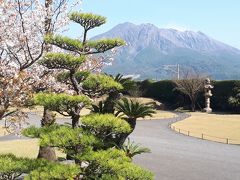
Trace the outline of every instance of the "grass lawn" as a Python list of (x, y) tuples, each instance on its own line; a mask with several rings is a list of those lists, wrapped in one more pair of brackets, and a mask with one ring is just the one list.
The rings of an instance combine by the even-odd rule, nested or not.
[[(28, 140), (16, 140), (4, 141), (0, 141), (0, 154), (12, 153), (13, 154), (19, 157), (37, 158), (39, 148), (39, 144), (38, 139), (30, 139)], [(58, 157), (65, 157), (65, 154), (59, 151), (56, 151), (57, 158)]]
[(181, 129), (181, 133), (186, 134), (190, 131), (190, 136), (198, 137), (201, 138), (203, 133), (203, 138), (205, 139), (226, 143), (226, 138), (230, 139), (229, 140), (229, 143), (234, 144), (240, 144), (240, 115), (224, 114), (208, 114), (199, 112), (195, 112), (190, 115), (192, 116), (182, 121), (172, 124), (172, 129), (174, 125), (176, 130)]
[(19, 157), (24, 157), (35, 158), (37, 157), (38, 149), (39, 149), (38, 144), (38, 139), (31, 139), (29, 140), (18, 140), (4, 141), (0, 141), (0, 154), (12, 153), (13, 154)]

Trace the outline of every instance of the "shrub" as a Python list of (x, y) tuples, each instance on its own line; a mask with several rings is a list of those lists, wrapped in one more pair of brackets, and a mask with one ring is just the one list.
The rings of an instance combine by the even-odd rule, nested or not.
[(213, 109), (220, 111), (237, 111), (236, 107), (229, 103), (229, 101), (228, 101), (230, 97), (235, 95), (235, 93), (234, 89), (238, 86), (240, 85), (240, 81), (234, 80), (230, 81), (217, 81), (213, 82), (214, 87), (212, 91), (213, 95), (211, 99), (211, 105)]
[(83, 160), (89, 162), (89, 164), (84, 173), (86, 174), (89, 179), (120, 180), (126, 180), (124, 179), (131, 180), (149, 180), (153, 179), (153, 175), (151, 172), (131, 163), (131, 159), (126, 156), (125, 152), (115, 149), (110, 149), (103, 151), (103, 150), (95, 152), (90, 153), (85, 156), (81, 156), (81, 161)]
[[(162, 102), (169, 106), (171, 108), (175, 108), (189, 105), (190, 103), (189, 99), (184, 95), (180, 92), (176, 90), (175, 89), (174, 85), (171, 80), (166, 80), (155, 82), (148, 80), (144, 80), (146, 81), (139, 82), (141, 89), (144, 93), (143, 96), (152, 98)], [(227, 81), (213, 81), (212, 83), (214, 87), (212, 91), (213, 96), (211, 98), (211, 107), (212, 107), (214, 111), (232, 111), (237, 112), (237, 107), (235, 107), (230, 103), (229, 102), (229, 98), (235, 96), (235, 88), (240, 86), (240, 81), (238, 80), (231, 80)], [(198, 98), (197, 103), (197, 108), (203, 108), (204, 106), (204, 93), (201, 93)]]

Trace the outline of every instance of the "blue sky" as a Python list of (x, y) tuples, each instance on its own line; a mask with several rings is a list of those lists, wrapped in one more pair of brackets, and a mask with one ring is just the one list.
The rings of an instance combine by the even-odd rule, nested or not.
[[(240, 49), (240, 0), (83, 0), (82, 8), (83, 12), (90, 12), (102, 15), (107, 17), (107, 24), (100, 27), (96, 30), (92, 30), (90, 36), (104, 32), (110, 29), (119, 23), (130, 22), (137, 24), (146, 23), (151, 23), (161, 28), (173, 28), (183, 30), (187, 30), (200, 31), (218, 40), (226, 43)], [(80, 30), (77, 30), (76, 26), (72, 26), (73, 30), (69, 32), (75, 35)]]

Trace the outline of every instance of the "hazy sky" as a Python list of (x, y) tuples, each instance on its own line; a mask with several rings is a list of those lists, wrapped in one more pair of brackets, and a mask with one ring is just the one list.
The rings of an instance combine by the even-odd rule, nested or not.
[[(161, 28), (173, 28), (181, 30), (187, 30), (200, 31), (218, 40), (226, 43), (240, 49), (240, 0), (83, 0), (82, 8), (83, 12), (90, 12), (102, 15), (107, 17), (107, 24), (101, 27), (96, 30), (92, 30), (90, 35), (92, 36), (96, 34), (102, 33), (110, 29), (119, 23), (130, 22), (137, 24), (146, 23), (151, 23)], [(71, 27), (75, 30), (70, 32), (72, 34), (78, 32), (75, 26)]]

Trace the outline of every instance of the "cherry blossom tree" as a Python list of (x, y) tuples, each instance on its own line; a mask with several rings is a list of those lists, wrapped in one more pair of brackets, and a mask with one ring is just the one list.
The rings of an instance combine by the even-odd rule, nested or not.
[[(0, 12), (1, 16), (0, 25), (0, 48), (1, 78), (0, 83), (1, 88), (0, 113), (0, 120), (3, 118), (9, 121), (14, 125), (15, 129), (9, 128), (9, 129), (19, 132), (22, 126), (21, 122), (25, 122), (26, 114), (21, 111), (19, 107), (25, 105), (30, 96), (33, 91), (45, 90), (48, 89), (56, 91), (61, 91), (67, 86), (63, 86), (56, 82), (50, 71), (36, 63), (42, 56), (46, 52), (50, 51), (52, 47), (45, 43), (44, 36), (48, 34), (54, 34), (55, 32), (62, 31), (69, 21), (68, 14), (70, 10), (80, 4), (81, 0), (43, 0), (0, 0)], [(46, 109), (44, 109), (44, 115), (42, 125), (46, 125), (49, 119), (53, 118), (52, 114)], [(17, 107), (11, 111), (8, 109), (13, 106)], [(48, 149), (47, 152), (52, 152), (54, 158), (54, 151)]]
[[(37, 64), (36, 63), (49, 48), (44, 40), (44, 35), (64, 30), (63, 28), (68, 24), (69, 20), (67, 15), (72, 8), (76, 7), (76, 5), (82, 2), (79, 0), (71, 1), (71, 3), (67, 0), (47, 0), (43, 1), (39, 0), (0, 0), (0, 7), (1, 18), (0, 25), (0, 50), (1, 76), (1, 88), (3, 89), (1, 95), (1, 104), (1, 114), (0, 119), (16, 113), (8, 112), (8, 108), (14, 103), (16, 106), (25, 103), (23, 96), (25, 91), (24, 97), (27, 97), (29, 93), (26, 89), (33, 91), (33, 80), (34, 82), (34, 89), (48, 87), (57, 89), (61, 86), (56, 83), (54, 77), (50, 78), (50, 73), (44, 67)], [(14, 82), (15, 84), (10, 84), (7, 85), (3, 82)], [(16, 103), (16, 99), (23, 102), (19, 103)], [(19, 80), (19, 86), (15, 83)], [(46, 77), (48, 80), (46, 85)], [(21, 77), (21, 79), (17, 78)], [(21, 91), (21, 98), (20, 96)]]
[[(69, 5), (69, 0), (47, 0), (43, 1), (39, 0), (7, 0), (3, 1), (0, 1), (1, 4), (0, 9), (1, 14), (2, 14), (0, 23), (1, 27), (0, 34), (0, 39), (1, 59), (5, 61), (10, 61), (15, 63), (20, 70), (26, 69), (34, 64), (38, 60), (39, 60), (44, 52), (45, 45), (44, 38), (43, 38), (46, 34), (64, 30), (63, 27), (67, 25), (69, 21), (69, 19), (67, 15), (73, 6)], [(76, 0), (72, 5), (80, 2)]]
[(12, 132), (19, 134), (22, 126), (22, 123), (25, 122), (26, 114), (21, 111), (21, 107), (22, 107), (26, 106), (29, 100), (31, 99), (32, 95), (32, 86), (34, 83), (34, 79), (27, 73), (23, 71), (19, 73), (15, 73), (16, 71), (14, 66), (9, 65), (1, 63), (0, 64), (0, 120), (5, 119), (5, 127), (7, 131)]

